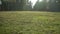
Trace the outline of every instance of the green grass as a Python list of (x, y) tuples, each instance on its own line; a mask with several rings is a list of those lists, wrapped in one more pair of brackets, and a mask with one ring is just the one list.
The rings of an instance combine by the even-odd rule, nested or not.
[(60, 34), (60, 12), (0, 12), (0, 34)]

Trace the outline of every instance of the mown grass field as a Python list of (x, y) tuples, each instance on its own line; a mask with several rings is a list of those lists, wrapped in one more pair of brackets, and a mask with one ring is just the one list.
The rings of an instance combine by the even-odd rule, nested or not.
[(60, 12), (0, 12), (0, 34), (60, 34)]

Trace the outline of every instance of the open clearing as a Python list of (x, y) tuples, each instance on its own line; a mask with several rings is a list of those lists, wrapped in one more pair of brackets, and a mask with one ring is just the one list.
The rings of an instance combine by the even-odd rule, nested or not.
[(29, 12), (19, 12), (15, 11), (17, 12), (0, 12), (0, 34), (60, 34), (60, 12), (31, 12), (33, 11)]

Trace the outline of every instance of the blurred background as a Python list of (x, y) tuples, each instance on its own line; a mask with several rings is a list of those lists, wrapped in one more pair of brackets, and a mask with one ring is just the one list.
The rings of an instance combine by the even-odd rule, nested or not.
[(60, 11), (60, 0), (0, 0), (0, 11)]

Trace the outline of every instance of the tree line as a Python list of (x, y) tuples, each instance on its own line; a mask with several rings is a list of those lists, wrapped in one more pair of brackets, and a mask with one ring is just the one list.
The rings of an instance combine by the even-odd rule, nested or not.
[(0, 10), (5, 11), (16, 11), (19, 10), (17, 11), (22, 10), (31, 10), (32, 9), (31, 4), (32, 3), (27, 1), (29, 0), (1, 0), (2, 4), (1, 6), (0, 4)]
[(26, 11), (24, 10), (29, 11), (60, 11), (60, 0), (44, 0), (41, 2), (38, 0), (37, 1), (35, 5), (34, 5), (32, 9), (32, 2), (28, 0), (0, 0), (2, 3), (0, 6), (0, 10), (3, 11), (24, 11), (22, 10)]

